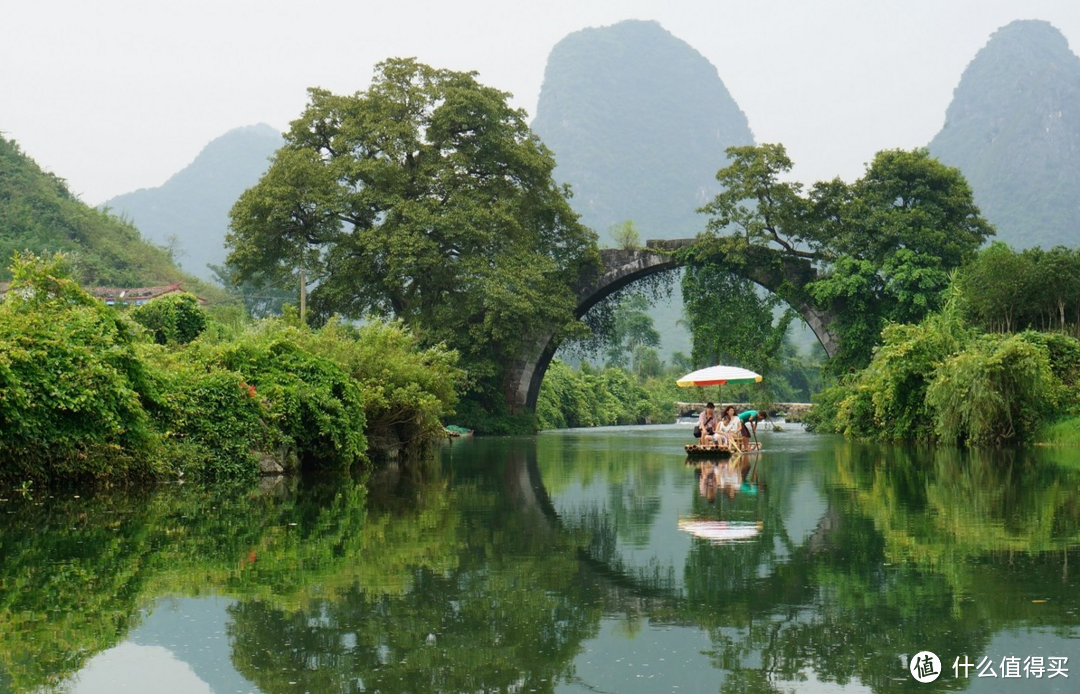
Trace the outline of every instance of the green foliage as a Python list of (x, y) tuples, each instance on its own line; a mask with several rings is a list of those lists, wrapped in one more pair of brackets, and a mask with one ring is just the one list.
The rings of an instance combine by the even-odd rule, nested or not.
[(885, 322), (913, 322), (940, 308), (951, 271), (970, 259), (992, 230), (974, 204), (970, 188), (958, 170), (940, 164), (923, 149), (911, 151), (890, 150), (878, 153), (862, 177), (850, 185), (838, 179), (814, 184), (807, 192), (801, 184), (783, 180), (794, 166), (781, 144), (729, 148), (731, 163), (716, 175), (726, 189), (701, 210), (711, 215), (708, 230), (728, 241), (721, 247), (730, 262), (756, 248), (779, 250), (789, 259), (813, 262), (817, 277), (789, 282), (780, 295), (792, 306), (808, 302), (833, 318), (829, 328), (839, 339), (839, 350), (828, 363), (834, 374), (867, 365)]
[(537, 402), (537, 418), (540, 429), (637, 424), (674, 420), (674, 399), (654, 398), (651, 390), (641, 384), (624, 369), (610, 367), (597, 371), (585, 365), (576, 370), (557, 360), (551, 363), (545, 376)]
[(1039, 426), (1033, 438), (1037, 444), (1075, 447), (1080, 446), (1080, 416), (1072, 415), (1050, 423), (1045, 423)]
[(611, 226), (608, 231), (609, 235), (614, 242), (616, 248), (627, 249), (631, 249), (640, 248), (642, 244), (640, 233), (632, 220), (627, 220)]
[(649, 307), (648, 299), (642, 294), (620, 293), (614, 311), (611, 334), (606, 338), (605, 360), (608, 365), (622, 368), (629, 367), (637, 373), (646, 368), (644, 361), (653, 359), (656, 355), (655, 350), (660, 344), (660, 336), (654, 326), (652, 318), (647, 311)]
[(64, 257), (43, 261), (29, 254), (15, 259), (11, 289), (0, 307), (0, 482), (11, 484), (31, 480), (54, 482), (90, 477), (106, 479), (183, 473), (210, 478), (252, 475), (265, 455), (287, 468), (302, 464), (341, 468), (364, 460), (368, 446), (423, 445), (442, 435), (440, 419), (452, 412), (462, 378), (454, 353), (439, 346), (424, 349), (416, 336), (399, 324), (372, 323), (357, 329), (332, 322), (318, 332), (281, 320), (269, 320), (242, 330), (213, 324), (193, 341), (183, 344), (206, 319), (192, 298), (158, 299), (134, 314), (146, 321), (157, 320), (168, 338), (154, 345), (128, 316), (90, 296), (69, 278)]
[(685, 315), (693, 336), (693, 362), (700, 367), (718, 364), (736, 365), (761, 373), (768, 398), (775, 392), (774, 375), (780, 371), (784, 341), (795, 314), (789, 309), (781, 313), (774, 326), (774, 315), (783, 302), (777, 295), (761, 293), (752, 282), (729, 269), (706, 261), (690, 266), (684, 275), (682, 288)]
[(42, 261), (29, 254), (16, 255), (12, 266), (13, 282), (0, 307), (0, 456), (5, 462), (0, 477), (10, 481), (29, 479), (49, 481), (121, 474), (151, 474), (157, 466), (148, 455), (155, 448), (155, 438), (140, 399), (151, 385), (135, 349), (137, 331), (125, 318), (84, 292), (67, 275), (67, 262), (61, 255)]
[(939, 437), (946, 442), (963, 442), (973, 445), (992, 445), (1031, 437), (1030, 433), (1053, 408), (1054, 403), (1050, 401), (1052, 376), (1047, 350), (1027, 340), (1025, 335), (1008, 336), (984, 335), (966, 346), (964, 351), (951, 357), (937, 367), (934, 379), (926, 391), (926, 405), (935, 415), (935, 428)]
[(528, 411), (511, 413), (500, 393), (490, 390), (490, 399), (484, 403), (478, 402), (476, 398), (468, 398), (460, 401), (454, 421), (459, 425), (477, 432), (495, 435), (526, 435), (535, 433), (537, 429), (537, 419), (535, 413)]
[(198, 337), (207, 326), (207, 316), (194, 295), (182, 292), (169, 294), (152, 300), (131, 310), (131, 318), (152, 332), (155, 342), (162, 345), (173, 343), (186, 344)]
[(302, 268), (314, 286), (309, 299), (314, 312), (324, 319), (335, 313), (354, 319), (370, 314), (401, 319), (427, 345), (444, 344), (457, 351), (470, 379), (469, 398), (483, 407), (500, 399), (504, 366), (553, 326), (562, 336), (582, 332), (570, 287), (582, 271), (599, 263), (595, 234), (579, 224), (567, 201), (568, 191), (553, 182), (554, 159), (526, 125), (523, 113), (507, 105), (508, 95), (478, 83), (474, 74), (435, 69), (411, 60), (392, 59), (379, 64), (370, 89), (348, 97), (312, 88), (307, 110), (294, 122), (270, 168), (257, 185), (244, 193), (232, 211), (229, 265), (235, 271), (234, 280), (295, 286)]
[(982, 250), (975, 259), (964, 268), (958, 280), (963, 292), (971, 319), (985, 330), (995, 332), (1018, 332), (1025, 329), (1066, 331), (1080, 337), (1080, 251), (1059, 246), (1047, 251), (1037, 248), (1017, 251), (998, 241)]
[(1051, 384), (1052, 389), (1048, 397), (1050, 402), (1055, 404), (1068, 415), (1079, 410), (1080, 402), (1080, 340), (1065, 334), (1054, 332), (1038, 332), (1028, 331), (1022, 334), (1024, 339), (1046, 351), (1052, 375)]
[(366, 448), (364, 432), (365, 419), (360, 386), (342, 367), (329, 359), (313, 354), (302, 347), (301, 330), (284, 325), (279, 321), (267, 320), (235, 342), (212, 345), (194, 345), (193, 358), (200, 363), (239, 373), (251, 396), (265, 399), (270, 422), (281, 434), (285, 442), (305, 464), (339, 467), (350, 465), (363, 459)]
[(373, 320), (357, 328), (334, 319), (317, 331), (300, 331), (297, 338), (307, 351), (336, 362), (359, 384), (368, 438), (377, 443), (404, 443), (407, 447), (427, 443), (443, 435), (443, 422), (454, 413), (465, 375), (458, 367), (458, 354), (442, 345), (424, 347), (417, 336), (399, 321), (387, 322)]
[(833, 431), (856, 437), (889, 440), (935, 440), (981, 446), (1033, 440), (1042, 423), (1056, 411), (1072, 413), (1080, 402), (1077, 391), (1080, 368), (1080, 342), (1062, 334), (1021, 333), (1016, 335), (985, 334), (970, 328), (961, 317), (962, 296), (955, 291), (944, 309), (917, 324), (891, 324), (883, 331), (882, 342), (868, 368), (847, 377), (822, 393), (807, 422), (811, 429)]
[(159, 348), (148, 346), (145, 356), (157, 381), (154, 398), (148, 399), (146, 406), (167, 444), (167, 454), (175, 467), (191, 477), (214, 479), (246, 477), (258, 469), (258, 453), (274, 452), (281, 463), (295, 467), (295, 460), (290, 461), (288, 454), (291, 441), (275, 426), (271, 407), (241, 373), (217, 367), (204, 359), (192, 359), (190, 352), (170, 354)]

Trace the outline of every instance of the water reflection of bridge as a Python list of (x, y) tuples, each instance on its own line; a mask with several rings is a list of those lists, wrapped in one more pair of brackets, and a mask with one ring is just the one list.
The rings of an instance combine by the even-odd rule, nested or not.
[[(774, 515), (767, 519), (761, 536), (751, 545), (716, 547), (703, 542), (693, 546), (686, 562), (722, 561), (726, 579), (712, 575), (708, 586), (699, 585), (692, 580), (675, 581), (661, 572), (638, 571), (619, 555), (618, 528), (607, 520), (607, 514), (582, 512), (577, 518), (561, 514), (544, 484), (535, 444), (509, 451), (503, 471), (503, 489), (514, 505), (541, 534), (549, 536), (574, 535), (585, 539), (577, 549), (580, 566), (590, 582), (600, 587), (606, 611), (629, 615), (648, 615), (653, 622), (700, 626), (698, 617), (701, 600), (714, 602), (709, 596), (696, 593), (717, 590), (726, 596), (714, 618), (727, 612), (744, 614), (773, 610), (776, 606), (799, 604), (812, 599), (811, 566), (843, 551), (835, 539), (843, 527), (843, 516), (805, 480), (780, 480), (771, 487), (790, 498), (787, 518), (780, 512), (781, 504), (768, 505)], [(815, 509), (810, 517), (801, 511)]]

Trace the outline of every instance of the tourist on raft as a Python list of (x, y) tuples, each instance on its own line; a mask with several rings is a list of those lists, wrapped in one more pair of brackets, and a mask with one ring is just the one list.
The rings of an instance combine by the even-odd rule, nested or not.
[(715, 411), (715, 404), (709, 401), (699, 416), (698, 423), (695, 429), (697, 435), (699, 439), (699, 444), (703, 446), (707, 445), (714, 440), (715, 433), (719, 426), (719, 419)]
[(746, 450), (751, 450), (751, 428), (753, 434), (754, 444), (756, 448), (760, 448), (760, 444), (756, 438), (756, 430), (759, 422), (763, 422), (767, 420), (767, 413), (752, 409), (747, 409), (737, 415), (741, 423), (741, 434), (743, 441), (743, 448)]

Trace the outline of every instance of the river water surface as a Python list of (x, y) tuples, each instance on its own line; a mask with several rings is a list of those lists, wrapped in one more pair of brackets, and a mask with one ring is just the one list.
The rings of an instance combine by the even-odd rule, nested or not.
[(0, 692), (155, 693), (549, 692), (570, 693), (898, 692), (1073, 693), (1080, 691), (1080, 469), (1076, 452), (1039, 450), (980, 455), (943, 450), (856, 445), (792, 427), (761, 433), (764, 452), (731, 460), (687, 460), (688, 425), (547, 432), (536, 437), (458, 439), (426, 464), (384, 470), (368, 481), (305, 478), (226, 487), (171, 485), (156, 490), (14, 495), (0, 502)]

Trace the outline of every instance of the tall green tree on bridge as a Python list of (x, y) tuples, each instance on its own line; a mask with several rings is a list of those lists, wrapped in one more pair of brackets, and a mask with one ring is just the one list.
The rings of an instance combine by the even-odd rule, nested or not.
[(574, 317), (576, 302), (570, 287), (582, 271), (599, 263), (595, 234), (580, 223), (568, 203), (569, 191), (552, 180), (553, 156), (527, 126), (524, 112), (507, 105), (508, 94), (480, 84), (473, 74), (432, 68), (410, 59), (390, 59), (378, 65), (371, 88), (347, 97), (311, 88), (310, 103), (285, 136), (286, 142), (259, 183), (244, 193), (232, 210), (229, 264), (235, 280), (295, 286), (303, 272), (313, 288), (309, 299), (317, 320), (336, 313), (356, 319), (371, 314), (401, 318), (429, 344), (442, 342), (458, 350), (472, 382), (467, 399), (488, 409), (503, 406), (501, 376), (539, 326), (557, 326), (566, 336), (585, 329)]
[(834, 373), (866, 365), (887, 321), (914, 322), (941, 306), (951, 271), (970, 259), (986, 238), (994, 233), (974, 203), (971, 188), (958, 170), (936, 161), (925, 149), (883, 151), (877, 154), (861, 178), (850, 184), (838, 179), (816, 183), (805, 191), (802, 184), (788, 180), (793, 165), (782, 144), (728, 148), (730, 164), (716, 175), (725, 190), (701, 210), (711, 216), (708, 227), (712, 239), (703, 243), (697, 257), (730, 265), (745, 262), (755, 248), (780, 252), (771, 256), (810, 262), (815, 272), (811, 282), (790, 282), (778, 292), (790, 303), (809, 302), (832, 315), (830, 330), (839, 337), (839, 349), (829, 362)]

